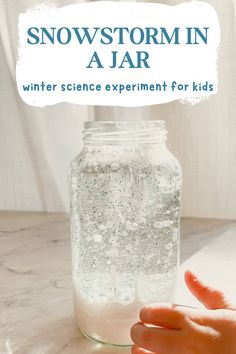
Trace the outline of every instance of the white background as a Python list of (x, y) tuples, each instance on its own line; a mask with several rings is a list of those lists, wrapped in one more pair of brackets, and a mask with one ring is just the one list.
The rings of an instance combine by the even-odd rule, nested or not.
[[(22, 102), (17, 91), (15, 79), (15, 68), (18, 42), (17, 23), (19, 14), (41, 2), (37, 0), (12, 1), (0, 0), (0, 30), (1, 36), (0, 61), (0, 209), (63, 211), (68, 209), (66, 173), (70, 161), (81, 148), (81, 130), (84, 119), (112, 119), (116, 120), (129, 119), (166, 119), (168, 127), (168, 145), (181, 162), (184, 171), (183, 202), (182, 214), (186, 216), (197, 216), (227, 218), (236, 218), (236, 65), (236, 41), (235, 0), (215, 0), (209, 1), (216, 9), (220, 19), (221, 31), (221, 44), (219, 52), (219, 93), (208, 100), (194, 106), (184, 105), (178, 102), (162, 105), (156, 105), (144, 108), (92, 107), (63, 104), (42, 108), (31, 107)], [(62, 6), (69, 3), (65, 0), (50, 0), (47, 4)], [(166, 4), (177, 4), (183, 1), (161, 1)]]

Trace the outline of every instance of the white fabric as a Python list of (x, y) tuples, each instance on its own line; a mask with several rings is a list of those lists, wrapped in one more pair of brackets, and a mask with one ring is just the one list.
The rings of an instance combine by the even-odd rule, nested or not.
[[(0, 32), (1, 36), (0, 61), (0, 209), (63, 211), (68, 209), (67, 188), (67, 169), (71, 160), (82, 147), (81, 133), (84, 120), (159, 119), (166, 119), (168, 128), (168, 144), (173, 153), (180, 159), (184, 172), (182, 215), (187, 216), (225, 218), (236, 218), (236, 69), (235, 65), (236, 59), (235, 0), (215, 0), (209, 1), (216, 9), (220, 18), (222, 38), (219, 53), (219, 94), (195, 106), (185, 105), (178, 102), (164, 105), (130, 109), (114, 107), (91, 107), (62, 104), (41, 109), (28, 106), (22, 102), (17, 92), (15, 80), (15, 66), (17, 54), (17, 20), (19, 13), (42, 2), (38, 0), (26, 0), (16, 1), (0, 0)], [(47, 1), (47, 5), (61, 6), (78, 1)], [(177, 4), (183, 1), (159, 1), (168, 4)]]

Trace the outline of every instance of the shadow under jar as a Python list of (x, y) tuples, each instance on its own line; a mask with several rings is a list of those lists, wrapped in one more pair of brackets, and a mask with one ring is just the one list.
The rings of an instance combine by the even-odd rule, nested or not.
[(131, 345), (130, 328), (139, 318), (139, 311), (145, 305), (156, 302), (171, 302), (174, 293), (179, 257), (179, 234), (181, 169), (177, 160), (168, 150), (165, 143), (166, 131), (164, 121), (118, 122), (97, 122), (85, 122), (84, 139), (84, 148), (71, 164), (69, 172), (70, 207), (71, 216), (72, 256), (75, 313), (78, 325), (83, 334), (92, 339), (114, 345)]

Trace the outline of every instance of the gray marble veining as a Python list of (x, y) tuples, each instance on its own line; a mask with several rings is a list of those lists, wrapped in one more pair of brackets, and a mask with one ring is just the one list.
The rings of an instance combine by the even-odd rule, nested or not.
[[(127, 354), (131, 350), (105, 347), (89, 341), (83, 337), (77, 329), (73, 317), (70, 248), (69, 220), (67, 214), (51, 213), (0, 212), (0, 276), (1, 280), (0, 301), (1, 311), (0, 326), (0, 354)], [(231, 244), (236, 240), (236, 222), (201, 219), (183, 219), (182, 224), (182, 231), (181, 258), (183, 262), (182, 269), (187, 266), (202, 264), (201, 259), (207, 262), (208, 254), (221, 254), (219, 250), (225, 247), (223, 257), (217, 258), (218, 262), (223, 261), (227, 270), (226, 253), (229, 252), (228, 247), (232, 250)], [(180, 282), (179, 289), (179, 299), (183, 299), (181, 291), (184, 286)], [(226, 243), (218, 238), (227, 232)], [(230, 266), (234, 266), (233, 251), (230, 255), (231, 262)]]

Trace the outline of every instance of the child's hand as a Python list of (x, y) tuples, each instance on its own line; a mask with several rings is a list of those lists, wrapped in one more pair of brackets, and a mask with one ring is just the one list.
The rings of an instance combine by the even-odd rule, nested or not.
[(195, 309), (178, 305), (164, 304), (157, 304), (143, 308), (140, 313), (140, 322), (134, 325), (131, 330), (131, 338), (135, 344), (132, 349), (132, 354), (232, 354), (236, 354), (236, 310), (225, 298), (223, 293), (202, 284), (200, 280), (189, 271), (185, 273), (185, 280), (188, 287), (196, 298), (205, 305), (208, 310)]

